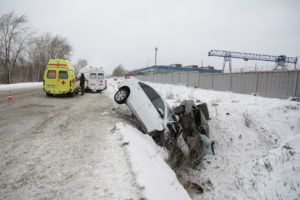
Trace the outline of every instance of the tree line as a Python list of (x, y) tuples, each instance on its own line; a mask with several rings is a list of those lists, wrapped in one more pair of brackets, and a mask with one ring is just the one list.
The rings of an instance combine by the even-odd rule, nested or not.
[[(0, 83), (31, 82), (42, 81), (44, 71), (49, 60), (52, 58), (70, 59), (73, 48), (66, 38), (56, 35), (53, 36), (51, 33), (39, 34), (34, 31), (29, 27), (29, 23), (25, 15), (18, 15), (13, 12), (9, 12), (0, 16)], [(85, 59), (79, 59), (74, 68), (78, 70), (88, 64)]]

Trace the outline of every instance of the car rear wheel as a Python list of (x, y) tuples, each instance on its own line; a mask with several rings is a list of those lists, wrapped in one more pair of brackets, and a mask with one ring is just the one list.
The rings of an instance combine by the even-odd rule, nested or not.
[(114, 101), (115, 99), (116, 103), (121, 104), (125, 103), (125, 102), (127, 99), (129, 95), (129, 90), (124, 88), (120, 88), (122, 89), (118, 90), (114, 96)]

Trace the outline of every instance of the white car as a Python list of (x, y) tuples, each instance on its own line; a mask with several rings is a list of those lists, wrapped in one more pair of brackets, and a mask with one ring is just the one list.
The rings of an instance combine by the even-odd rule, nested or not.
[(119, 82), (119, 89), (114, 96), (114, 100), (119, 104), (125, 103), (140, 122), (145, 133), (147, 133), (153, 137), (157, 136), (167, 130), (172, 133), (179, 134), (181, 129), (181, 125), (177, 122), (177, 118), (168, 105), (153, 88), (146, 84), (138, 80), (133, 77), (127, 77), (124, 81)]

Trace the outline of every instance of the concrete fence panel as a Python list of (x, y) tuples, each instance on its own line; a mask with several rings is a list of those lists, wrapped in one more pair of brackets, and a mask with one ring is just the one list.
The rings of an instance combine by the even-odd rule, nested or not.
[(173, 75), (173, 83), (175, 84), (179, 84), (180, 82), (180, 72), (176, 72), (172, 73)]
[(157, 74), (153, 74), (153, 78), (155, 83), (158, 83), (158, 79), (159, 81)]
[(231, 91), (238, 93), (247, 94), (255, 93), (256, 91), (257, 73), (238, 73), (236, 74), (232, 74), (231, 87)]
[(143, 76), (139, 75), (138, 74), (135, 78), (139, 80), (142, 80), (143, 82), (142, 78), (143, 80)]
[(285, 71), (283, 72), (259, 72), (258, 80), (257, 93), (258, 93), (264, 96), (273, 97), (284, 98), (291, 97), (295, 95), (295, 89), (296, 83), (295, 83), (297, 76), (296, 78), (297, 73), (293, 71)]
[(212, 89), (213, 85), (214, 75), (212, 74), (199, 74), (199, 88), (206, 89)]
[(188, 85), (194, 87), (198, 87), (199, 77), (199, 72), (188, 72)]
[(151, 74), (144, 76), (146, 77), (145, 80), (146, 81), (150, 82), (153, 81), (153, 75)]
[(155, 80), (155, 76), (156, 75), (152, 74), (151, 75), (149, 78), (149, 82), (154, 82)]
[(231, 74), (215, 74), (214, 77), (213, 84), (213, 88), (214, 90), (223, 91), (230, 91), (231, 83)]
[(162, 83), (167, 83), (167, 74), (162, 74)]
[(295, 80), (294, 92), (294, 96), (298, 97), (299, 101), (300, 99), (300, 71), (296, 71), (298, 72), (295, 72), (295, 78), (296, 82)]
[(188, 81), (188, 72), (180, 72), (180, 78), (179, 83), (183, 85), (187, 85)]
[(171, 84), (173, 83), (173, 73), (170, 73), (166, 74), (166, 83)]

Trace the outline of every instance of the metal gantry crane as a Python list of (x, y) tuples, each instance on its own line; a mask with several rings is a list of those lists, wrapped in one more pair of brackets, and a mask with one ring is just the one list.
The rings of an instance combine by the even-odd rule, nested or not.
[(217, 50), (211, 50), (208, 54), (208, 56), (213, 56), (222, 57), (224, 58), (223, 67), (223, 73), (227, 61), (229, 62), (229, 66), (230, 74), (232, 71), (232, 64), (231, 60), (232, 58), (243, 59), (244, 61), (253, 60), (264, 61), (275, 62), (275, 66), (274, 70), (277, 70), (280, 66), (283, 70), (287, 70), (286, 63), (290, 63), (295, 64), (295, 68), (296, 70), (297, 58), (298, 57), (286, 57), (285, 55), (275, 56), (270, 55), (258, 54), (246, 53), (229, 51)]

